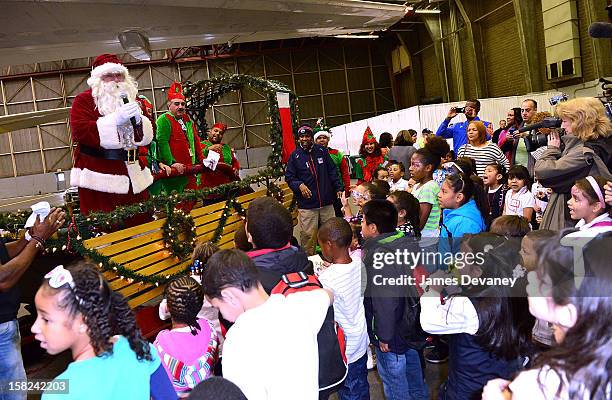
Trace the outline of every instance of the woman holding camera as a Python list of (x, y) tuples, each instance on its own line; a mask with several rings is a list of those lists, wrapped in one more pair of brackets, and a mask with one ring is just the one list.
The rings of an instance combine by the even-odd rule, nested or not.
[(595, 176), (600, 175), (612, 181), (612, 174), (608, 167), (612, 162), (612, 125), (606, 115), (604, 107), (597, 98), (577, 98), (557, 105), (555, 112), (562, 121), (561, 128), (565, 130), (565, 135), (560, 136), (555, 130), (548, 135), (548, 148), (542, 154), (541, 158), (535, 164), (535, 175), (542, 185), (553, 190), (541, 224), (540, 229), (559, 230), (573, 225), (566, 203), (572, 186), (576, 180), (583, 178), (589, 175)]

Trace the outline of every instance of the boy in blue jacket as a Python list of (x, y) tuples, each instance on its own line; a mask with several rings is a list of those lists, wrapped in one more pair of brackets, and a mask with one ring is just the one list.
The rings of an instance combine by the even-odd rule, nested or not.
[(315, 243), (312, 237), (320, 225), (335, 215), (333, 204), (335, 198), (340, 198), (344, 189), (337, 172), (336, 167), (327, 149), (313, 142), (314, 131), (309, 125), (304, 125), (298, 129), (299, 146), (292, 152), (288, 161), (285, 176), (286, 181), (296, 197), (298, 209), (298, 222), (300, 230), (300, 245), (308, 255), (314, 255)]

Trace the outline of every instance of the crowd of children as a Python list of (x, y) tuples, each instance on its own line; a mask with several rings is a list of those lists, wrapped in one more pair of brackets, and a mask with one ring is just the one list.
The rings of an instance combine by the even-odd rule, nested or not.
[[(551, 191), (532, 178), (526, 167), (516, 164), (507, 169), (502, 163), (479, 163), (464, 157), (453, 160), (446, 140), (432, 137), (410, 156), (409, 165), (390, 159), (370, 134), (362, 147), (359, 184), (341, 198), (342, 216), (324, 221), (310, 244), (318, 253), (310, 257), (295, 243), (292, 213), (271, 196), (250, 201), (244, 224), (235, 232), (235, 250), (221, 250), (211, 242), (197, 245), (191, 262), (199, 272), (178, 278), (167, 284), (159, 316), (172, 322), (171, 329), (160, 331), (152, 345), (143, 340), (127, 301), (113, 291), (94, 265), (83, 262), (49, 272), (35, 298), (38, 317), (31, 331), (51, 355), (70, 349), (74, 362), (56, 379), (70, 379), (70, 398), (174, 399), (179, 398), (246, 398), (250, 400), (327, 399), (334, 391), (340, 400), (369, 399), (368, 370), (374, 356), (386, 399), (428, 399), (432, 390), (441, 399), (609, 399), (612, 392), (610, 373), (612, 303), (608, 296), (612, 278), (605, 256), (612, 233), (612, 191), (603, 177), (589, 176), (574, 181), (566, 209), (576, 227), (560, 232), (539, 228)], [(425, 361), (444, 362), (450, 363), (442, 386), (434, 388), (425, 379)], [(329, 384), (323, 375), (334, 367), (342, 378)], [(340, 350), (341, 365), (333, 365), (327, 355)], [(202, 397), (206, 387), (218, 392), (222, 386), (225, 394)], [(331, 325), (333, 344), (324, 333)], [(279, 284), (296, 291), (287, 295)]]

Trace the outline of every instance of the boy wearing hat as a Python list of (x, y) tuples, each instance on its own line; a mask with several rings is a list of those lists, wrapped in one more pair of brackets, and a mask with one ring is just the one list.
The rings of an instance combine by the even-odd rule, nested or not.
[(319, 226), (329, 219), (335, 216), (333, 205), (334, 199), (340, 197), (344, 189), (339, 177), (336, 167), (327, 149), (313, 142), (314, 136), (313, 129), (308, 125), (303, 125), (298, 130), (298, 140), (299, 146), (292, 152), (288, 161), (285, 176), (287, 183), (296, 196), (298, 208), (298, 222), (300, 229), (300, 244), (303, 250), (309, 255), (314, 255), (314, 243), (311, 239)]
[[(156, 134), (159, 160), (165, 164), (177, 169), (180, 174), (188, 167), (202, 163), (203, 159), (202, 148), (195, 123), (190, 119), (185, 110), (186, 103), (180, 82), (173, 82), (168, 91), (168, 111), (159, 117), (156, 123), (157, 129)], [(174, 191), (180, 193), (187, 189), (197, 189), (200, 184), (200, 175), (191, 175), (164, 179), (163, 183), (166, 193)]]
[(219, 122), (216, 122), (208, 132), (208, 140), (203, 141), (203, 154), (206, 159), (208, 155), (209, 150), (219, 153), (221, 157), (220, 162), (231, 165), (234, 172), (237, 176), (240, 168), (239, 162), (237, 159), (234, 150), (229, 145), (222, 143), (224, 134), (227, 129), (227, 125)]
[(153, 182), (153, 177), (145, 162), (139, 160), (139, 147), (148, 145), (154, 136), (151, 122), (146, 118), (142, 118), (139, 104), (135, 101), (138, 91), (136, 82), (129, 74), (127, 69), (115, 55), (104, 54), (97, 57), (92, 64), (91, 77), (86, 81), (90, 88), (76, 97), (71, 108), (70, 119), (73, 141), (76, 145), (74, 156), (74, 167), (71, 172), (71, 186), (78, 186), (81, 213), (85, 215), (95, 211), (110, 212), (118, 206), (145, 201), (148, 197), (147, 189)]
[[(348, 164), (342, 152), (337, 149), (330, 148), (328, 145), (331, 137), (331, 134), (328, 129), (322, 126), (317, 126), (314, 130), (315, 133), (314, 138), (315, 143), (327, 149), (336, 167), (337, 172), (344, 186), (345, 194), (348, 198), (350, 195), (350, 189), (351, 185), (350, 180), (350, 176)], [(340, 199), (335, 199), (333, 204), (336, 216), (341, 218), (343, 215)]]

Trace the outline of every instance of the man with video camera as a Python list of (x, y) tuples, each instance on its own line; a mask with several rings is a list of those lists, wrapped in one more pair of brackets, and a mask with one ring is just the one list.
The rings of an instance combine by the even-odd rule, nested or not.
[(569, 215), (569, 210), (566, 204), (572, 186), (576, 180), (589, 176), (601, 176), (612, 181), (612, 174), (609, 169), (612, 164), (612, 124), (606, 115), (604, 105), (597, 98), (577, 98), (557, 105), (555, 113), (561, 120), (562, 134), (552, 131), (548, 136), (547, 143), (548, 147), (535, 165), (535, 175), (543, 186), (553, 190), (539, 229), (559, 230), (574, 225)]
[[(453, 138), (453, 143), (454, 153), (458, 154), (459, 148), (467, 143), (467, 128), (470, 122), (475, 121), (480, 121), (478, 114), (480, 110), (480, 102), (476, 99), (471, 99), (466, 101), (465, 107), (460, 108), (456, 107), (452, 107), (444, 121), (440, 125), (436, 133), (436, 136), (440, 136), (446, 139)], [(460, 113), (465, 113), (466, 121), (456, 124), (449, 127), (450, 121)], [(486, 139), (490, 140), (493, 133), (492, 124), (486, 121), (482, 121), (487, 129), (487, 135)]]

